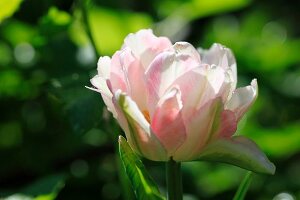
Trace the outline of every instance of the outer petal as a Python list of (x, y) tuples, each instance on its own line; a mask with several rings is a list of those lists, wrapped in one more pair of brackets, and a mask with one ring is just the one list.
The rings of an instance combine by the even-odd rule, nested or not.
[(151, 160), (158, 161), (167, 161), (168, 159), (166, 150), (156, 137), (155, 135), (151, 133), (150, 126), (148, 122), (143, 115), (134, 101), (131, 100), (131, 98), (118, 92), (115, 95), (118, 103), (128, 123), (128, 130), (129, 131), (125, 132), (128, 139), (129, 144), (135, 149), (142, 155), (147, 158)]
[(154, 113), (153, 119), (151, 123), (151, 127), (154, 133), (164, 146), (167, 150), (169, 158), (171, 157), (177, 149), (178, 147), (182, 145), (186, 138), (186, 132), (181, 113), (182, 103), (180, 98), (180, 92), (177, 88), (173, 88), (172, 90), (164, 95), (160, 101)]
[(93, 88), (87, 87), (87, 88), (95, 91), (100, 93), (102, 97), (104, 102), (106, 105), (108, 110), (112, 113), (115, 118), (117, 118), (117, 110), (116, 112), (115, 107), (113, 104), (112, 100), (112, 96), (113, 96), (110, 90), (107, 85), (107, 80), (106, 80), (98, 75), (96, 75), (90, 80), (92, 84), (95, 88)]
[(251, 84), (252, 85), (241, 88), (237, 88), (239, 89), (235, 90), (231, 98), (225, 105), (225, 109), (233, 111), (235, 114), (238, 122), (241, 119), (244, 114), (253, 103), (255, 100), (257, 96), (257, 92), (258, 88), (257, 87), (257, 82), (255, 78), (254, 80), (252, 80)]
[(236, 118), (235, 113), (229, 110), (223, 110), (222, 114), (221, 115), (221, 120), (217, 135), (222, 138), (229, 138), (236, 132), (237, 128), (237, 123), (238, 123)]
[(166, 91), (171, 88), (175, 80), (183, 74), (188, 71), (198, 66), (199, 62), (189, 55), (185, 54), (170, 52), (163, 52), (156, 57), (151, 64), (149, 68), (146, 72), (146, 83), (148, 91), (149, 97), (148, 101), (149, 105), (149, 110), (151, 114), (152, 114), (155, 107), (157, 103), (161, 96), (163, 96)]
[(106, 56), (102, 57), (100, 57), (97, 64), (98, 68), (97, 66), (98, 74), (99, 76), (105, 79), (109, 79), (110, 75), (111, 64), (111, 60), (110, 57)]
[(202, 160), (222, 162), (238, 166), (245, 169), (256, 172), (260, 173), (275, 174), (275, 168), (274, 164), (270, 162), (266, 156), (253, 141), (242, 136), (236, 136), (230, 139), (220, 139), (210, 144), (202, 151), (197, 160)]
[(232, 74), (233, 80), (233, 88), (237, 87), (236, 86), (237, 80), (237, 75), (236, 62), (234, 56), (232, 52), (229, 48), (227, 48), (220, 44), (214, 43), (209, 50), (207, 50), (199, 49), (201, 56), (201, 58), (202, 62), (211, 65), (215, 65), (223, 67), (226, 71), (227, 70), (229, 69)]
[(179, 161), (187, 161), (195, 158), (199, 153), (204, 146), (211, 140), (217, 136), (213, 135), (217, 132), (219, 125), (222, 108), (222, 102), (220, 98), (217, 98), (210, 101), (203, 106), (199, 110), (195, 110), (190, 116), (189, 119), (185, 119), (185, 125), (187, 133), (187, 138), (183, 145), (179, 147), (174, 156), (174, 160)]
[(134, 56), (129, 48), (124, 48), (124, 49), (115, 53), (112, 59), (111, 74), (110, 72), (112, 86), (114, 93), (118, 89), (120, 89), (128, 94), (138, 105), (140, 109), (145, 110), (147, 105), (146, 102), (146, 88), (144, 78), (144, 70), (139, 60)]
[(134, 34), (129, 34), (125, 39), (123, 48), (128, 47), (132, 50), (134, 55), (141, 60), (141, 62), (144, 67), (144, 69), (147, 69), (149, 65), (152, 61), (156, 55), (157, 55), (163, 51), (171, 47), (172, 45), (171, 41), (166, 37), (158, 37), (153, 34), (152, 30), (148, 29), (149, 30), (141, 30)]

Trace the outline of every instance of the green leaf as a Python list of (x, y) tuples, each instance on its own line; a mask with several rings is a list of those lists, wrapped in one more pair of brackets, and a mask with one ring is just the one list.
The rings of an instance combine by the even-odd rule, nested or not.
[[(56, 175), (51, 175), (38, 180), (28, 186), (22, 190), (21, 191), (22, 194), (30, 195), (31, 196), (35, 196), (41, 199), (54, 199), (58, 193), (64, 186), (65, 175), (61, 174), (54, 174)], [(43, 197), (48, 196), (53, 196), (53, 198), (41, 198), (43, 195)]]
[(248, 172), (241, 183), (233, 199), (234, 200), (243, 200), (250, 185), (252, 178), (252, 172)]
[(57, 174), (55, 175), (51, 175), (42, 179), (38, 180), (27, 187), (21, 190), (19, 194), (14, 194), (7, 197), (2, 200), (54, 200), (58, 194), (61, 189), (63, 188), (64, 184), (65, 175), (61, 174)]
[(234, 165), (251, 171), (259, 173), (274, 174), (275, 172), (275, 168), (274, 164), (270, 162), (266, 156), (259, 148), (254, 142), (247, 138), (242, 136), (236, 136), (229, 139), (220, 139), (210, 144), (204, 149), (199, 158), (199, 160), (203, 160), (212, 161), (222, 162)]
[(6, 18), (11, 16), (19, 7), (20, 3), (21, 5), (22, 0), (1, 0), (0, 3), (0, 23)]
[(119, 146), (120, 156), (124, 167), (128, 177), (132, 185), (136, 195), (137, 199), (142, 200), (161, 200), (165, 199), (160, 193), (157, 186), (154, 181), (146, 171), (145, 167), (144, 166), (138, 156), (134, 153), (124, 137), (120, 136), (119, 137)]

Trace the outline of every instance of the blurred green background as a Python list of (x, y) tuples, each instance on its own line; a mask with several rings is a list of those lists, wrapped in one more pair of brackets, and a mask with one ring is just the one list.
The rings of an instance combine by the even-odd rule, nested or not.
[[(238, 85), (243, 86), (248, 85), (252, 78), (258, 78), (259, 95), (255, 104), (240, 123), (237, 134), (246, 135), (256, 141), (278, 168), (274, 176), (255, 175), (246, 199), (257, 200), (300, 200), (300, 5), (299, 0), (205, 0), (145, 0), (119, 0), (111, 1), (103, 0), (81, 1), (65, 0), (0, 0), (0, 187), (0, 199), (11, 200), (56, 200), (133, 199), (132, 194), (122, 191), (119, 170), (120, 166), (115, 147), (116, 137), (121, 131), (106, 110), (99, 94), (88, 90), (83, 86), (90, 86), (89, 79), (96, 74), (97, 55), (111, 55), (120, 48), (125, 35), (143, 28), (153, 28), (156, 34), (170, 37), (173, 42), (181, 40), (188, 41), (194, 45), (208, 48), (213, 42), (219, 42), (231, 48), (236, 56), (238, 67)], [(223, 164), (195, 162), (183, 164), (183, 175), (185, 200), (207, 199), (224, 200), (232, 198), (246, 171), (239, 168)], [(145, 161), (146, 167), (164, 192), (165, 186), (163, 163)], [(95, 42), (96, 53), (86, 33), (86, 18)]]

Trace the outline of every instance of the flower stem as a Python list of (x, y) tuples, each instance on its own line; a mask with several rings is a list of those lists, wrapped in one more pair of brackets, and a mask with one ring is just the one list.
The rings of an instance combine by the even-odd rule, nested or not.
[(176, 162), (171, 158), (166, 164), (166, 172), (167, 190), (167, 199), (170, 200), (181, 200), (183, 199), (182, 186), (181, 164), (180, 162)]

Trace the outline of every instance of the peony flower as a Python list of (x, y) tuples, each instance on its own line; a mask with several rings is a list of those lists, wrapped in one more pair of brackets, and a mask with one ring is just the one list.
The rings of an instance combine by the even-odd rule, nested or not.
[(236, 61), (231, 50), (219, 44), (213, 44), (209, 50), (197, 50), (190, 44), (186, 42), (177, 42), (173, 45), (167, 37), (156, 37), (151, 30), (141, 30), (134, 34), (129, 34), (125, 39), (122, 48), (114, 54), (111, 58), (106, 56), (100, 58), (98, 62), (98, 74), (91, 79), (92, 89), (100, 93), (108, 109), (117, 120), (124, 131), (129, 144), (136, 153), (148, 159), (156, 161), (167, 161), (171, 159), (177, 161), (210, 160), (230, 163), (248, 169), (259, 172), (274, 173), (275, 167), (252, 141), (242, 136), (233, 136), (236, 131), (238, 123), (257, 97), (257, 82), (255, 78), (249, 86), (236, 89), (237, 77)]

